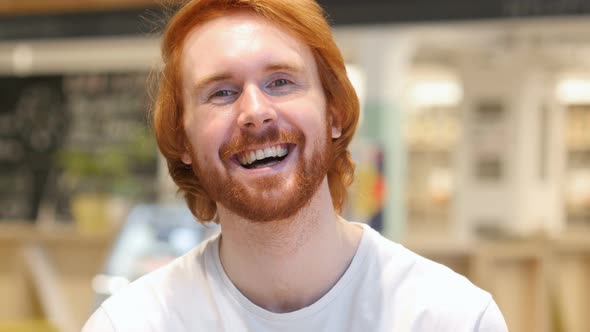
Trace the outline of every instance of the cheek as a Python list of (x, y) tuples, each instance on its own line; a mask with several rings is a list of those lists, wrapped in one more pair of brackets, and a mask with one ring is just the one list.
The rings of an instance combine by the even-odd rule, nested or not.
[(221, 117), (198, 117), (193, 116), (187, 118), (185, 121), (185, 126), (187, 134), (197, 158), (197, 163), (206, 164), (215, 161), (218, 155), (220, 146), (223, 144), (229, 121)]
[(323, 134), (326, 120), (326, 111), (325, 104), (319, 100), (309, 100), (304, 102), (299, 101), (291, 103), (288, 107), (290, 111), (288, 114), (289, 118), (302, 130), (307, 131), (320, 129)]
[(213, 156), (218, 154), (218, 150), (219, 144), (215, 137), (211, 136), (205, 131), (199, 131), (193, 138), (193, 144), (197, 157), (198, 162), (203, 165), (204, 163), (208, 164), (214, 159)]
[(322, 141), (326, 133), (326, 118), (322, 111), (309, 110), (307, 115), (301, 117), (300, 128), (306, 135), (308, 140), (311, 142), (315, 142)]

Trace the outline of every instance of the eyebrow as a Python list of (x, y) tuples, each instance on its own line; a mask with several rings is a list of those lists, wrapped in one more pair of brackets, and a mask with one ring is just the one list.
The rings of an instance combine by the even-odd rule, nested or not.
[[(194, 91), (198, 93), (210, 85), (219, 82), (232, 79), (234, 76), (229, 72), (220, 72), (205, 77), (197, 82), (194, 86), (193, 92)], [(291, 72), (296, 74), (303, 73), (304, 71), (303, 67), (297, 65), (286, 63), (272, 63), (268, 65), (262, 70), (265, 72), (282, 71)]]
[(205, 78), (198, 81), (193, 90), (197, 93), (198, 93), (204, 89), (208, 86), (217, 82), (218, 82), (226, 80), (233, 78), (231, 74), (227, 72), (223, 72), (219, 73), (213, 74), (212, 75), (205, 77)]
[(275, 64), (270, 64), (265, 67), (264, 70), (265, 72), (278, 71), (284, 71), (296, 73), (300, 73), (305, 72), (303, 68), (297, 65), (286, 63), (273, 63)]

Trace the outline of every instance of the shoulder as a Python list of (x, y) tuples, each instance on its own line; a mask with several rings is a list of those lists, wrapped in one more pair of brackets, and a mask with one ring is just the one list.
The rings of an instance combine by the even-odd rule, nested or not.
[(83, 327), (81, 332), (114, 332), (115, 329), (109, 317), (105, 311), (101, 307), (95, 311), (87, 321)]
[(490, 299), (490, 294), (473, 285), (468, 279), (445, 266), (419, 255), (403, 246), (384, 237), (369, 227), (365, 227), (370, 243), (370, 260), (373, 265), (379, 266), (380, 273), (385, 274), (393, 280), (396, 288), (411, 289), (417, 292), (427, 294), (433, 299), (442, 298), (450, 294), (460, 295), (459, 299), (482, 301), (486, 303)]
[(193, 301), (207, 297), (206, 253), (217, 241), (214, 237), (166, 265), (139, 278), (103, 302), (100, 307), (87, 322), (87, 326), (94, 318), (95, 322), (99, 318), (103, 325), (109, 323), (117, 330), (125, 331), (130, 330), (159, 330), (173, 326), (174, 322), (170, 317), (175, 317), (181, 320), (185, 309)]
[(420, 319), (415, 323), (417, 324), (439, 329), (445, 331), (477, 331), (477, 326), (493, 299), (490, 294), (471, 283), (468, 279), (445, 266), (424, 258), (404, 249), (408, 256), (414, 256), (415, 263), (400, 288), (407, 294), (413, 294), (412, 307), (419, 315)]
[(487, 307), (482, 315), (477, 327), (476, 331), (481, 332), (508, 332), (507, 326), (503, 316), (500, 310), (495, 301), (491, 300)]
[(406, 248), (383, 237), (373, 230), (369, 229), (372, 251), (370, 260), (377, 269), (381, 279), (381, 286), (385, 294), (389, 294), (391, 308), (400, 314), (413, 319), (412, 324), (418, 331), (436, 329), (440, 331), (478, 331), (478, 326), (489, 309), (489, 320), (498, 321), (497, 315), (503, 323), (501, 312), (493, 310), (496, 306), (490, 294), (476, 286), (466, 278), (447, 267), (419, 255)]

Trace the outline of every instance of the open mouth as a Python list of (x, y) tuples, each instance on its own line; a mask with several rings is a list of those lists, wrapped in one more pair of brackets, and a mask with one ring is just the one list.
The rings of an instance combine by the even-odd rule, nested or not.
[(241, 166), (247, 169), (254, 169), (273, 166), (284, 160), (288, 155), (291, 149), (290, 144), (279, 144), (262, 149), (250, 150), (241, 152), (236, 155), (237, 160)]

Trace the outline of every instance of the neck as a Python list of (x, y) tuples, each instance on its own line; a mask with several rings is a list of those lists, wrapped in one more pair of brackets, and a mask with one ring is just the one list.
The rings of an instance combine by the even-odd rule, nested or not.
[(347, 222), (340, 218), (333, 209), (327, 181), (324, 181), (308, 205), (290, 219), (265, 222), (252, 222), (239, 217), (222, 207), (218, 207), (222, 232), (220, 247), (220, 258), (226, 274), (238, 289), (251, 301), (261, 307), (274, 312), (285, 312), (297, 310), (313, 303), (323, 296), (340, 278), (350, 263), (360, 240), (362, 229)]

